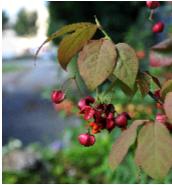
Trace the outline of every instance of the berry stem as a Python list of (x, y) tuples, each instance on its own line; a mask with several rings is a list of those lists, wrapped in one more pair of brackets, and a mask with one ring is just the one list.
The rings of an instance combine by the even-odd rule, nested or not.
[(64, 87), (66, 86), (64, 85), (67, 85), (69, 81), (73, 79), (75, 77), (71, 77), (67, 79), (61, 86), (61, 88), (63, 91), (67, 91), (69, 89)]
[(149, 20), (152, 21), (153, 21), (153, 18), (154, 10), (152, 10), (150, 11)]
[(76, 74), (73, 78), (73, 80), (74, 80), (77, 87), (81, 96), (83, 96), (83, 94), (80, 88), (76, 78)]
[(96, 16), (95, 14), (94, 18), (95, 16), (95, 20), (96, 24), (103, 34), (104, 34), (105, 38), (106, 39), (111, 40), (110, 36), (107, 34), (107, 33), (102, 27), (99, 21)]

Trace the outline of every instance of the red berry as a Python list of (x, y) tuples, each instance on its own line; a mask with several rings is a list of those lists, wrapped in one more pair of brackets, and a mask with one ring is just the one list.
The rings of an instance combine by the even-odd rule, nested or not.
[(88, 133), (83, 133), (85, 134), (80, 134), (78, 137), (78, 141), (79, 141), (81, 145), (88, 146), (94, 145), (94, 144), (96, 140), (95, 141), (95, 136)]
[(89, 120), (89, 119), (93, 118), (94, 114), (95, 114), (95, 110), (91, 107), (90, 106), (86, 106), (84, 110), (84, 118), (85, 120)]
[(146, 6), (150, 9), (154, 9), (160, 6), (160, 3), (157, 1), (146, 1)]
[(93, 97), (89, 96), (86, 97), (81, 99), (80, 100), (78, 103), (78, 108), (81, 110), (86, 106), (90, 105), (90, 103), (94, 103), (95, 101), (95, 99)]
[(121, 127), (125, 127), (127, 124), (127, 119), (126, 115), (122, 114), (118, 115), (115, 119), (115, 122), (117, 126)]
[(106, 127), (109, 132), (111, 132), (115, 127), (115, 120), (113, 119), (109, 119), (108, 121), (107, 119)]
[(127, 119), (130, 120), (131, 120), (131, 119), (130, 115), (126, 112), (124, 112), (120, 114), (126, 116)]
[(63, 91), (59, 90), (56, 90), (52, 91), (51, 95), (51, 99), (53, 103), (57, 104), (61, 103), (64, 99), (65, 97), (65, 93)]
[(164, 114), (158, 113), (156, 116), (156, 121), (157, 121), (161, 123), (166, 123), (167, 121), (167, 116)]
[(155, 94), (156, 98), (160, 99), (161, 97), (160, 90), (156, 90), (155, 92), (154, 90), (154, 96)]
[(157, 23), (153, 25), (152, 30), (154, 33), (159, 33), (163, 31), (164, 29), (164, 23), (160, 21), (158, 22)]

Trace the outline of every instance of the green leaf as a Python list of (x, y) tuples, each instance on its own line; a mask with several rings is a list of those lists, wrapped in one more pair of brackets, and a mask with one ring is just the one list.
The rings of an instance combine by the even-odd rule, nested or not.
[(160, 88), (161, 88), (161, 84), (158, 78), (154, 76), (147, 71), (146, 72), (152, 79), (155, 84)]
[(172, 166), (172, 138), (169, 133), (167, 129), (163, 124), (156, 122), (150, 122), (146, 124), (145, 125), (145, 126), (141, 128), (138, 138), (138, 145), (136, 150), (135, 159), (136, 162), (138, 166), (139, 166), (151, 177), (158, 180), (162, 180), (167, 174), (169, 170)]
[[(86, 22), (85, 22), (80, 23), (70, 24), (63, 27), (56, 32), (49, 36), (41, 45), (36, 52), (35, 56), (36, 58), (40, 50), (46, 43), (50, 41), (67, 33), (71, 33), (73, 32), (75, 33), (76, 31), (82, 29), (80, 30), (85, 31), (85, 29), (88, 31), (87, 36), (90, 36), (88, 40), (93, 36), (97, 29), (97, 26), (94, 24)], [(85, 40), (86, 41), (87, 41), (86, 37)]]
[(133, 98), (137, 91), (138, 90), (137, 85), (135, 82), (134, 87), (135, 88), (131, 89), (121, 81), (119, 79), (117, 82), (124, 93), (126, 95), (131, 97), (132, 98)]
[(166, 98), (165, 96), (164, 109), (166, 114), (171, 123), (172, 123), (172, 92), (168, 92), (170, 93), (167, 93)]
[(171, 79), (169, 80), (168, 80), (164, 83), (160, 92), (162, 97), (165, 98), (165, 96), (166, 96), (168, 92), (172, 92), (172, 79)]
[(137, 76), (137, 80), (136, 81), (140, 90), (141, 93), (143, 97), (148, 94), (148, 93), (150, 89), (150, 83), (151, 77), (145, 72), (139, 72)]
[(137, 128), (145, 123), (148, 120), (137, 120), (133, 122), (133, 123), (127, 130), (123, 131), (119, 138), (116, 141), (112, 146), (112, 149), (110, 153), (109, 160), (109, 164), (112, 169), (115, 170), (122, 161), (127, 153), (129, 148), (135, 141), (137, 134)]
[(132, 89), (135, 83), (136, 77), (138, 72), (139, 62), (138, 64), (138, 59), (134, 50), (134, 49), (127, 44), (125, 43), (120, 43), (116, 45), (118, 53), (118, 55), (117, 64), (115, 69), (113, 73), (113, 74), (130, 88)]
[(82, 47), (86, 44), (88, 40), (90, 40), (96, 31), (97, 30), (97, 26), (93, 24), (88, 25), (90, 26), (86, 26), (82, 28), (78, 29), (73, 33), (64, 37), (62, 41), (60, 43), (58, 53), (58, 59), (63, 69), (67, 69), (66, 68), (68, 64), (72, 58), (78, 51), (82, 49)]
[(109, 75), (113, 72), (115, 64), (116, 64), (116, 56), (117, 56), (116, 52), (116, 48), (112, 41), (104, 39), (99, 39), (101, 40), (93, 40), (88, 43), (79, 54), (78, 61), (79, 72), (87, 86), (90, 90), (93, 90), (99, 85), (107, 79)]

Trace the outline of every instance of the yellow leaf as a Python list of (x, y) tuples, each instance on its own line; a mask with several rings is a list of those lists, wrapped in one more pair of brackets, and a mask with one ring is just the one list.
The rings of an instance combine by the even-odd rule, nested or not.
[[(91, 23), (86, 22), (83, 22), (79, 23), (71, 24), (64, 26), (56, 32), (47, 37), (47, 38), (40, 46), (37, 50), (35, 56), (36, 58), (41, 48), (48, 42), (63, 35), (67, 33), (71, 33), (74, 32), (79, 29), (86, 28), (88, 27), (89, 29), (90, 27), (95, 29), (96, 32), (97, 27), (96, 25)], [(93, 35), (95, 33), (94, 31)]]
[(97, 26), (93, 24), (89, 24), (91, 25), (84, 26), (83, 28), (78, 29), (73, 33), (64, 37), (62, 41), (60, 43), (58, 53), (58, 59), (60, 63), (64, 70), (67, 66), (71, 59), (78, 51), (82, 49), (82, 48), (86, 43), (87, 41), (91, 39), (95, 32), (96, 32)]

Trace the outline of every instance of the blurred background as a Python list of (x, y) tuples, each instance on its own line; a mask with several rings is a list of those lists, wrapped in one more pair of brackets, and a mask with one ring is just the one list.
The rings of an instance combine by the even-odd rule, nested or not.
[[(170, 37), (172, 32), (172, 6), (171, 2), (161, 2), (161, 7), (156, 10), (155, 16), (155, 20), (163, 20), (166, 26), (163, 32), (155, 35), (151, 31), (152, 24), (148, 19), (150, 11), (145, 7), (145, 2), (75, 2), (69, 1), (64, 2), (32, 1), (13, 1), (5, 0), (2, 5), (2, 70), (3, 110), (2, 114), (3, 118), (3, 123), (2, 127), (3, 135), (3, 183), (154, 183), (154, 181), (136, 167), (133, 161), (133, 147), (124, 161), (115, 172), (111, 171), (108, 166), (108, 156), (111, 146), (115, 139), (121, 133), (118, 129), (110, 134), (104, 132), (96, 136), (97, 142), (93, 147), (85, 148), (79, 145), (77, 141), (77, 137), (79, 133), (85, 132), (85, 127), (83, 122), (76, 116), (77, 112), (76, 103), (80, 97), (76, 88), (75, 84), (72, 83), (68, 93), (69, 99), (58, 105), (53, 105), (50, 100), (50, 94), (53, 89), (58, 88), (68, 78), (68, 74), (61, 69), (57, 61), (57, 43), (60, 41), (57, 39), (50, 43), (46, 44), (40, 52), (36, 64), (33, 58), (36, 50), (41, 43), (45, 40), (46, 36), (54, 32), (64, 25), (71, 23), (82, 22), (94, 22), (94, 15), (96, 15), (104, 28), (112, 38), (115, 43), (121, 42), (125, 42), (131, 45), (135, 49), (140, 60), (140, 64), (143, 70), (150, 70), (152, 74), (157, 76), (161, 82), (172, 77), (172, 67), (150, 67), (149, 62), (149, 48), (153, 45)], [(114, 94), (114, 103), (118, 112), (127, 111), (135, 119), (153, 118), (153, 115), (156, 111), (153, 100), (149, 97), (142, 99), (139, 92), (132, 99), (124, 94), (120, 89), (116, 88)], [(163, 183), (168, 183), (172, 182), (172, 173), (170, 173)], [(102, 36), (101, 33), (96, 33), (95, 38)], [(152, 90), (158, 88), (152, 85)]]

